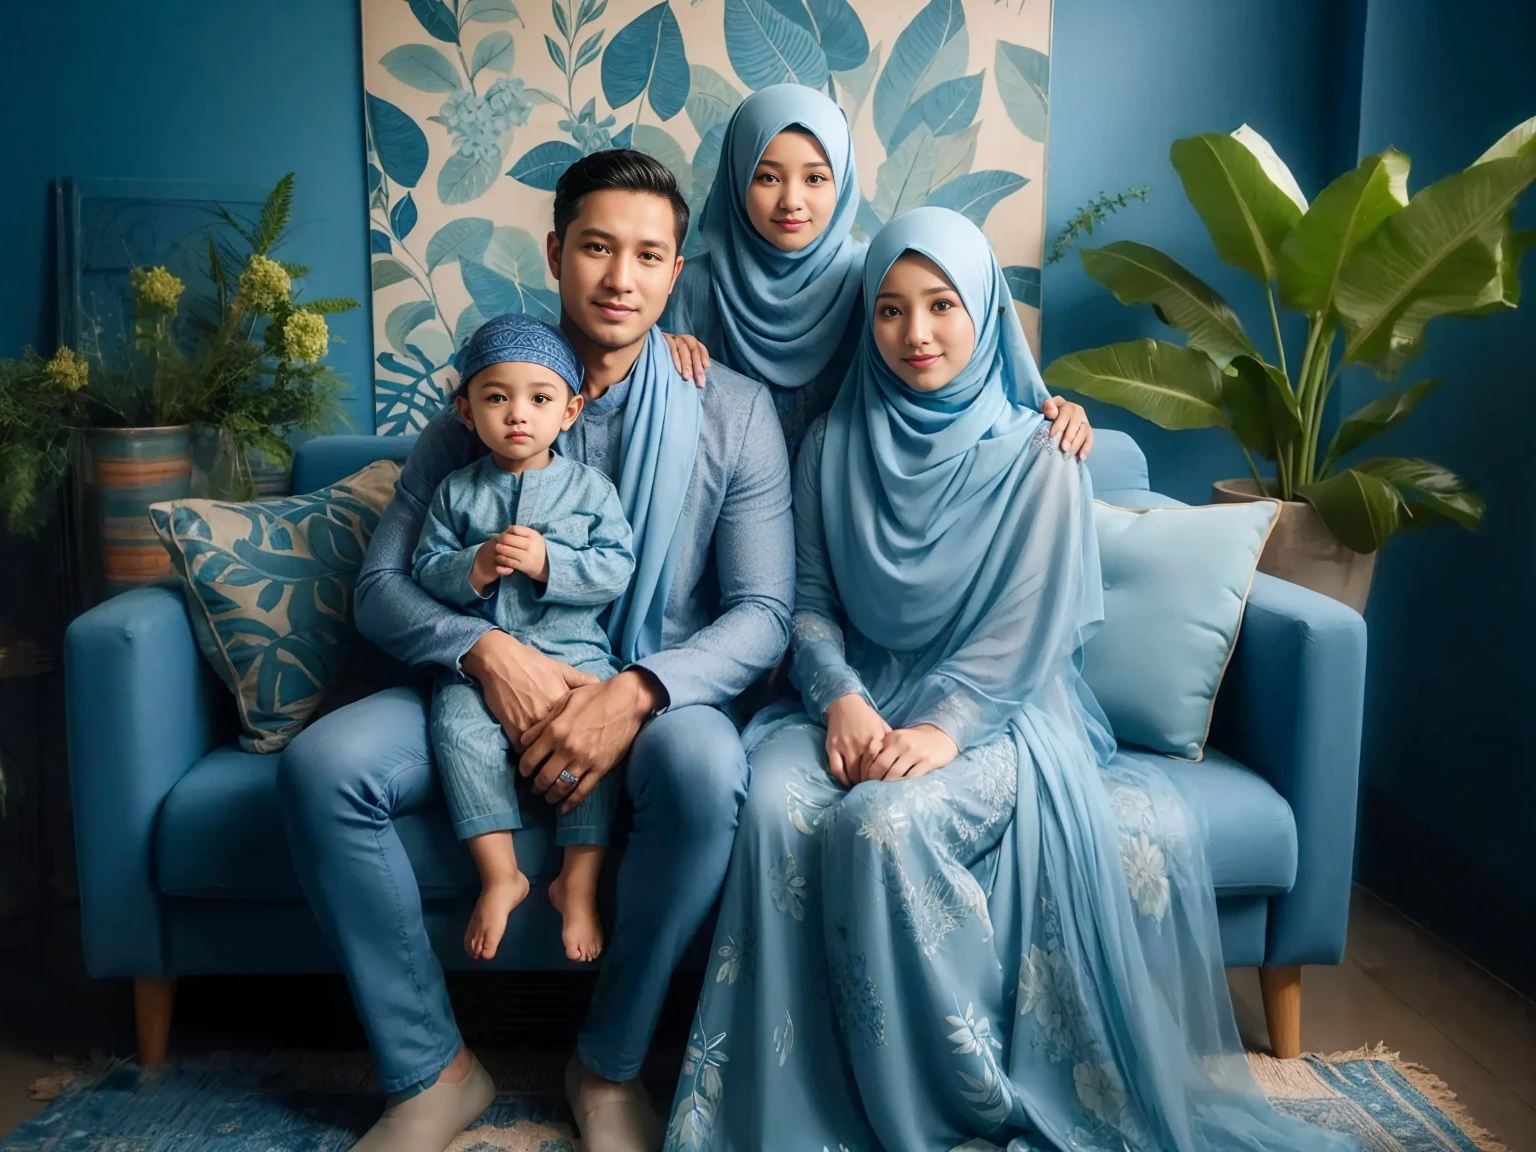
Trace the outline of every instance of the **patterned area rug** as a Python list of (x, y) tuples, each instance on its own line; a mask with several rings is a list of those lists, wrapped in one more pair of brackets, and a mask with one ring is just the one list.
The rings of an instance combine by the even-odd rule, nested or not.
[[(187, 1060), (146, 1078), (131, 1062), (73, 1062), (33, 1087), (33, 1096), (53, 1103), (0, 1144), (3, 1152), (344, 1152), (377, 1115), (381, 1100), (370, 1089), (368, 1064), (363, 1058), (315, 1054), (256, 1057), (229, 1054)], [(1283, 1062), (1257, 1055), (1249, 1057), (1259, 1082), (1279, 1110), (1357, 1136), (1366, 1152), (1503, 1152), (1503, 1146), (1467, 1118), (1442, 1080), (1382, 1048)], [(453, 1144), (450, 1152), (580, 1152), (559, 1090), (564, 1053), (503, 1053), (484, 1059), (502, 1091), (491, 1109)], [(991, 1147), (974, 1141), (966, 1150)]]

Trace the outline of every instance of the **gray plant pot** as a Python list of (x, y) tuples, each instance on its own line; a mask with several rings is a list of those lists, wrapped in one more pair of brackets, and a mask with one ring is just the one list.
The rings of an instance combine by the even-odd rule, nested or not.
[[(1359, 554), (1336, 540), (1311, 505), (1303, 501), (1278, 501), (1282, 510), (1259, 561), (1258, 571), (1310, 588), (1343, 603), (1364, 614), (1376, 562), (1376, 553)], [(1227, 480), (1214, 483), (1211, 496), (1216, 503), (1250, 502), (1273, 498), (1261, 495), (1254, 480)]]

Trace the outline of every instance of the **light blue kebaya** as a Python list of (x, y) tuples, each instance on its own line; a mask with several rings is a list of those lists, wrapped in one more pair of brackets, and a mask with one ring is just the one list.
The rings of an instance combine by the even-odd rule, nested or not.
[[(1055, 448), (1037, 405), (1044, 395), (997, 265), (981, 233), (957, 213), (925, 208), (893, 220), (871, 245), (863, 294), (871, 302), (893, 263), (907, 251), (929, 255), (953, 284), (976, 329), (976, 351), (959, 375), (934, 393), (910, 390), (887, 366), (870, 333), (871, 307), (851, 372), (831, 413), (810, 430), (794, 476), (797, 577), (793, 671), (805, 709), (755, 723), (748, 736), (751, 776), (704, 985), (669, 1126), (667, 1149), (924, 1152), (1004, 1146), (1015, 1152), (1343, 1152), (1356, 1142), (1274, 1113), (1254, 1083), (1240, 1047), (1226, 987), (1200, 818), (1162, 774), (1114, 760), (1113, 738), (1076, 668), (1080, 646), (1102, 616), (1100, 574), (1087, 470)], [(861, 692), (894, 728), (937, 725), (961, 751), (951, 763), (918, 778), (840, 786), (828, 772), (822, 717), (830, 703)]]

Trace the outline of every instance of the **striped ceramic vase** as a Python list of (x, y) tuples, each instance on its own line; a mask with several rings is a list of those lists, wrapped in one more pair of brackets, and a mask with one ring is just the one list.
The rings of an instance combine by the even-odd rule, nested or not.
[(192, 466), (191, 427), (184, 425), (158, 428), (100, 429), (90, 430), (91, 475), (100, 512), (100, 552), (104, 590), (109, 595), (170, 577), (170, 558), (153, 529), (148, 512), (149, 504), (189, 496)]

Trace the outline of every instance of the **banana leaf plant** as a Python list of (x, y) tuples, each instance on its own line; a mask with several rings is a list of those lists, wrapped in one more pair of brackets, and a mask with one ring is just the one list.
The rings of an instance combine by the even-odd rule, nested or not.
[[(1207, 134), (1174, 142), (1170, 158), (1222, 261), (1255, 277), (1266, 290), (1273, 356), (1262, 355), (1232, 308), (1210, 286), (1156, 248), (1127, 241), (1079, 251), (1085, 270), (1126, 305), (1149, 304), (1161, 321), (1185, 334), (1185, 345), (1145, 339), (1065, 355), (1047, 368), (1046, 382), (1122, 407), (1166, 429), (1225, 427), (1241, 445), (1255, 481), (1272, 497), (1310, 502), (1334, 536), (1357, 553), (1375, 552), (1396, 530), (1445, 519), (1476, 529), (1484, 514), (1484, 500), (1453, 472), (1421, 459), (1377, 457), (1346, 465), (1340, 459), (1404, 420), (1444, 381), (1433, 379), (1396, 387), (1402, 368), (1423, 351), (1426, 324), (1438, 316), (1478, 317), (1518, 306), (1519, 264), (1536, 233), (1514, 226), (1515, 203), (1536, 177), (1535, 117), (1512, 129), (1468, 168), (1407, 195), (1409, 157), (1389, 147), (1335, 180), (1309, 205), (1289, 169), (1261, 136), (1246, 125), (1229, 135)], [(1327, 400), (1344, 366), (1364, 366), (1392, 387), (1344, 418), (1325, 446), (1322, 438)], [(1281, 336), (1280, 308), (1307, 316), (1306, 345), (1287, 349)], [(1256, 457), (1270, 463), (1271, 478), (1262, 477)]]

